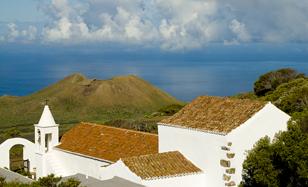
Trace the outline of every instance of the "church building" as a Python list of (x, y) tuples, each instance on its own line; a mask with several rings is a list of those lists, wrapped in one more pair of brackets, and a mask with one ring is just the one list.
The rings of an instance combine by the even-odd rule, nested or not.
[(289, 116), (269, 102), (265, 102), (253, 100), (203, 96), (197, 98), (174, 115), (161, 121), (158, 125), (158, 135), (149, 133), (84, 122), (75, 126), (63, 135), (59, 142), (59, 126), (55, 121), (48, 105), (45, 106), (41, 117), (38, 123), (34, 125), (35, 135), (35, 143), (22, 138), (11, 138), (0, 144), (0, 168), (10, 168), (9, 151), (15, 145), (24, 145), (24, 160), (29, 160), (29, 170), (36, 175), (36, 178), (46, 176), (52, 173), (58, 176), (67, 177), (80, 174), (104, 181), (117, 177), (141, 186), (157, 187), (188, 186), (238, 186), (241, 180), (242, 165), (247, 153), (259, 139), (265, 136), (272, 138), (280, 131), (286, 130)]

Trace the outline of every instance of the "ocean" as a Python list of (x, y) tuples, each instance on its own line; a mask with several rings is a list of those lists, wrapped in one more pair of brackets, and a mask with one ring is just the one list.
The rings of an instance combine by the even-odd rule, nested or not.
[(105, 79), (109, 79), (115, 76), (133, 74), (140, 77), (177, 98), (184, 101), (189, 101), (200, 95), (230, 96), (242, 92), (252, 91), (255, 80), (262, 74), (269, 71), (288, 67), (293, 68), (301, 72), (308, 74), (308, 61), (301, 61), (297, 62), (293, 61), (232, 61), (190, 60), (172, 60), (160, 58), (160, 59), (139, 58), (135, 60), (128, 58), (119, 59), (105, 58), (102, 56), (80, 56), (76, 57), (72, 56), (56, 56), (26, 55), (2, 56), (0, 58), (0, 95), (8, 95), (23, 96), (37, 91), (51, 84), (56, 82), (73, 73), (79, 72), (90, 78)]

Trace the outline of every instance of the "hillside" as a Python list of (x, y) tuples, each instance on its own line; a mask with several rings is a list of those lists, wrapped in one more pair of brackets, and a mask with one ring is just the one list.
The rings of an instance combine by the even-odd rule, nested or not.
[(14, 126), (28, 126), (31, 124), (37, 123), (43, 108), (44, 102), (47, 99), (57, 122), (61, 124), (74, 123), (81, 121), (104, 122), (119, 119), (136, 119), (141, 118), (145, 115), (158, 110), (163, 107), (174, 104), (182, 103), (171, 96), (155, 87), (149, 83), (133, 75), (115, 77), (109, 80), (103, 80), (89, 79), (80, 74), (73, 74), (58, 82), (42, 90), (30, 95), (21, 97), (7, 96), (0, 97), (0, 128), (8, 128)]

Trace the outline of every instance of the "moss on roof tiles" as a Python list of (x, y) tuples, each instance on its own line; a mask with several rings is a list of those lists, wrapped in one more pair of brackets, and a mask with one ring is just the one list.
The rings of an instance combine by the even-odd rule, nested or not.
[(181, 110), (177, 113), (169, 118), (165, 119), (161, 121), (162, 124), (178, 126), (186, 128), (190, 128), (205, 131), (220, 133), (228, 133), (242, 124), (252, 117), (256, 113), (262, 109), (265, 106), (266, 102), (254, 100), (244, 99), (237, 99), (224, 97), (204, 96), (200, 96), (187, 105)]

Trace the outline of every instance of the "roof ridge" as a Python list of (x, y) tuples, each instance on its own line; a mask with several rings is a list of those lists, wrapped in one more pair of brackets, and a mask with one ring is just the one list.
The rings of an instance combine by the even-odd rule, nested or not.
[(194, 100), (201, 98), (212, 98), (217, 99), (232, 100), (245, 101), (256, 102), (265, 104), (271, 101), (266, 101), (254, 99), (245, 98), (241, 99), (243, 98), (236, 98), (228, 96), (213, 96), (201, 95), (203, 96), (199, 96), (195, 99)]
[(90, 125), (95, 126), (105, 127), (108, 128), (115, 129), (123, 131), (128, 131), (136, 133), (149, 135), (158, 136), (157, 134), (146, 132), (135, 130), (129, 129), (118, 127), (116, 127), (104, 124), (100, 124), (89, 122), (80, 122), (80, 124)]

